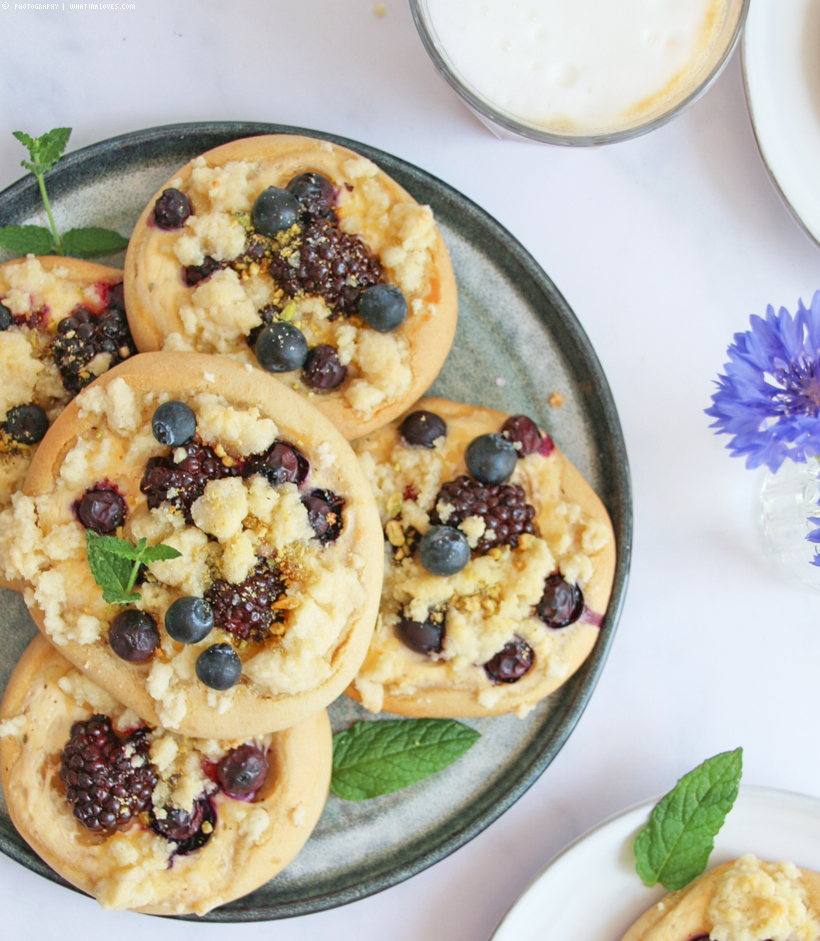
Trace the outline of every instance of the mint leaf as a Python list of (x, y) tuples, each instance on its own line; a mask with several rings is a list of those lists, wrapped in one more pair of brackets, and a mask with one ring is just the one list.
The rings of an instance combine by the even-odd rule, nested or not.
[(639, 832), (634, 845), (637, 872), (646, 885), (651, 886), (661, 883), (670, 891), (679, 890), (704, 871), (714, 844), (714, 840), (737, 796), (742, 770), (742, 747), (733, 751), (721, 753), (710, 758), (680, 779), (672, 791), (665, 795), (653, 810), (646, 826)]
[(174, 548), (163, 544), (157, 544), (157, 545), (145, 548), (140, 555), (139, 561), (146, 564), (157, 561), (170, 560), (181, 556), (181, 552)]
[(71, 229), (62, 236), (63, 247), (65, 254), (85, 258), (91, 258), (111, 254), (126, 249), (129, 240), (117, 232), (109, 229), (97, 227)]
[(372, 722), (357, 722), (349, 729), (335, 734), (333, 742), (333, 765), (330, 791), (341, 799), (356, 801), (394, 792), (445, 768), (466, 752), (480, 736), (477, 731), (453, 719), (409, 719)]
[[(140, 597), (139, 595), (130, 595), (129, 583), (134, 563), (113, 544), (123, 543), (133, 551), (131, 544), (113, 537), (101, 536), (90, 530), (86, 530), (86, 546), (89, 565), (94, 579), (103, 590), (104, 600), (109, 603), (130, 603)], [(129, 597), (124, 602), (123, 597)]]
[(19, 254), (47, 255), (54, 249), (54, 240), (50, 231), (43, 227), (31, 225), (10, 225), (0, 227), (0, 247)]
[(55, 128), (35, 139), (20, 131), (13, 132), (13, 136), (21, 142), (28, 150), (33, 163), (23, 161), (22, 165), (36, 175), (44, 173), (53, 166), (64, 152), (71, 133), (71, 128)]
[(176, 558), (182, 554), (173, 547), (161, 544), (149, 547), (144, 538), (135, 546), (126, 540), (115, 537), (99, 535), (91, 530), (86, 530), (86, 544), (88, 560), (94, 579), (103, 590), (103, 598), (107, 603), (118, 604), (130, 604), (141, 598), (141, 594), (132, 590), (141, 564)]
[(118, 556), (128, 560), (136, 561), (139, 557), (138, 547), (126, 540), (110, 536), (100, 535), (88, 529), (86, 535), (87, 551), (93, 547), (95, 552), (107, 555)]

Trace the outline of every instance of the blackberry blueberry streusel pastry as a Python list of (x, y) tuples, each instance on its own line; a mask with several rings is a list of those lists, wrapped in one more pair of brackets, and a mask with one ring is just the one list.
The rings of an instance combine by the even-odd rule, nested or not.
[(125, 264), (125, 287), (132, 329), (139, 350), (191, 350), (223, 354), (266, 369), (311, 401), (350, 439), (375, 429), (398, 415), (425, 391), (440, 370), (452, 343), (457, 315), (456, 287), (450, 259), (429, 207), (422, 206), (371, 161), (331, 142), (292, 135), (268, 135), (231, 142), (208, 152), (187, 164), (152, 198), (133, 231)]
[(104, 907), (160, 914), (203, 913), (254, 890), (284, 868), (304, 845), (322, 813), (330, 781), (332, 744), (329, 720), (324, 710), (284, 731), (232, 741), (187, 738), (145, 722), (72, 666), (52, 645), (38, 636), (25, 652), (9, 681), (0, 713), (0, 774), (10, 817), (23, 838), (39, 856), (71, 884), (96, 897)]
[(115, 368), (80, 393), (52, 425), (36, 454), (23, 491), (16, 496), (0, 537), (13, 577), (27, 580), (26, 600), (38, 626), (69, 660), (145, 720), (196, 737), (238, 738), (284, 728), (324, 708), (346, 687), (363, 660), (376, 615), (382, 576), (381, 530), (372, 495), (350, 446), (319, 412), (269, 375), (225, 358), (191, 353), (141, 354)]
[(611, 523), (602, 503), (576, 469), (530, 418), (438, 399), (421, 400), (403, 417), (354, 444), (377, 501), (385, 534), (385, 577), (379, 618), (369, 652), (350, 692), (370, 709), (424, 716), (480, 716), (515, 711), (522, 715), (573, 675), (593, 648), (608, 602), (614, 576), (615, 546)]

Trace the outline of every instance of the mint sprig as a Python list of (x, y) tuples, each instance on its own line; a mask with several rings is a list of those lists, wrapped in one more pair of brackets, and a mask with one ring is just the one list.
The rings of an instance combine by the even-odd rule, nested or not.
[(88, 258), (111, 254), (124, 249), (129, 241), (115, 231), (96, 227), (72, 229), (61, 239), (54, 220), (43, 177), (63, 155), (69, 139), (72, 128), (55, 128), (36, 138), (20, 131), (13, 132), (13, 136), (27, 148), (31, 161), (21, 160), (21, 165), (36, 177), (51, 230), (40, 226), (28, 225), (11, 225), (0, 227), (0, 247), (18, 254), (32, 254), (44, 255), (52, 253)]
[(662, 884), (671, 892), (682, 888), (705, 870), (714, 845), (714, 840), (737, 796), (742, 772), (742, 747), (712, 757), (681, 778), (673, 789), (654, 807), (647, 824), (638, 834), (634, 846), (637, 873), (647, 886)]
[(409, 719), (357, 723), (334, 736), (331, 792), (342, 799), (356, 801), (375, 797), (401, 789), (447, 767), (466, 752), (481, 736), (473, 729), (453, 719)]
[(142, 594), (133, 590), (140, 566), (151, 562), (174, 559), (182, 555), (176, 548), (162, 544), (148, 546), (146, 539), (140, 539), (136, 545), (116, 537), (99, 535), (91, 530), (86, 530), (86, 546), (89, 565), (95, 581), (103, 590), (103, 598), (109, 604), (130, 604), (140, 599)]

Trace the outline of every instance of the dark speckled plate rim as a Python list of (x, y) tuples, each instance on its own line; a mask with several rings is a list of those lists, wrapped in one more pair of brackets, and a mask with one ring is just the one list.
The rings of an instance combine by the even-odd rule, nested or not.
[[(549, 765), (574, 729), (591, 695), (609, 651), (624, 603), (631, 556), (632, 530), (631, 485), (625, 443), (612, 394), (599, 361), (577, 317), (545, 272), (509, 231), (468, 198), (443, 181), (397, 157), (364, 144), (325, 132), (272, 124), (227, 121), (187, 123), (151, 128), (114, 137), (67, 154), (48, 175), (49, 190), (54, 202), (92, 179), (124, 173), (127, 168), (168, 160), (179, 150), (181, 165), (190, 158), (193, 142), (200, 153), (229, 140), (269, 133), (302, 134), (346, 146), (376, 162), (422, 202), (429, 203), (444, 220), (453, 220), (455, 228), (477, 249), (489, 255), (529, 303), (532, 310), (560, 346), (571, 372), (578, 378), (598, 460), (601, 485), (599, 493), (610, 514), (616, 535), (617, 559), (613, 593), (594, 651), (564, 689), (571, 690), (564, 714), (552, 734), (546, 726), (534, 740), (528, 763), (517, 763), (514, 781), (505, 778), (478, 804), (472, 804), (462, 825), (450, 830), (447, 836), (408, 858), (398, 858), (389, 870), (369, 876), (355, 885), (346, 885), (294, 901), (271, 905), (243, 905), (242, 898), (193, 921), (246, 922), (291, 917), (321, 911), (367, 897), (399, 883), (451, 854), (485, 829), (527, 791)], [(0, 192), (0, 225), (23, 221), (40, 202), (36, 181), (29, 175)], [(40, 875), (73, 889), (32, 853), (26, 854), (0, 834), (0, 851)]]

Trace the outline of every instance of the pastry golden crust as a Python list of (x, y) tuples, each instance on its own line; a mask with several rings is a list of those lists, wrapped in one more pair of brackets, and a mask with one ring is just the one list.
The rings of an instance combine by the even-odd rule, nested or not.
[[(333, 391), (318, 392), (302, 383), (299, 372), (279, 373), (278, 378), (306, 396), (351, 440), (390, 421), (421, 395), (437, 375), (452, 344), (457, 318), (456, 284), (448, 254), (428, 207), (419, 206), (399, 185), (368, 160), (347, 149), (325, 141), (289, 135), (270, 135), (230, 142), (204, 154), (181, 169), (150, 201), (132, 233), (125, 264), (126, 299), (133, 335), (140, 351), (167, 349), (221, 353), (257, 365), (246, 336), (263, 322), (259, 312), (269, 305), (288, 310), (287, 317), (304, 332), (310, 347), (325, 343), (337, 348), (348, 375)], [(353, 315), (329, 319), (330, 310), (322, 299), (301, 289), (292, 300), (284, 295), (268, 274), (268, 262), (228, 264), (244, 252), (246, 229), (235, 213), (245, 213), (245, 227), (255, 198), (269, 186), (284, 187), (291, 179), (308, 171), (329, 178), (338, 192), (337, 212), (342, 233), (357, 235), (382, 263), (385, 281), (401, 288), (410, 308), (405, 323), (387, 334), (378, 333)], [(158, 227), (153, 220), (155, 201), (167, 187), (185, 192), (195, 210), (183, 227), (169, 230)], [(186, 265), (201, 265), (209, 257), (227, 265), (191, 288), (183, 277)], [(293, 243), (298, 253), (300, 234)]]
[[(3, 539), (18, 548), (16, 574), (29, 582), (26, 599), (37, 625), (78, 668), (147, 721), (193, 736), (235, 738), (286, 728), (325, 707), (347, 686), (364, 657), (376, 615), (382, 575), (381, 531), (373, 499), (352, 450), (331, 424), (305, 401), (263, 373), (224, 358), (193, 354), (141, 354), (107, 373), (75, 399), (53, 425), (38, 452)], [(182, 553), (179, 559), (150, 563), (137, 606), (156, 620), (161, 643), (145, 663), (128, 663), (114, 653), (107, 639), (111, 622), (123, 606), (106, 604), (88, 566), (85, 531), (76, 514), (77, 500), (102, 481), (123, 497), (128, 512), (117, 534), (135, 544), (140, 539), (170, 545)], [(211, 480), (188, 510), (172, 501), (179, 491), (174, 484), (151, 510), (142, 487), (152, 458), (174, 469), (189, 449), (163, 447), (151, 433), (151, 417), (159, 403), (179, 399), (194, 409), (200, 445), (214, 446), (213, 459), (226, 476)], [(203, 596), (218, 583), (231, 617), (234, 587), (253, 602), (262, 589), (247, 581), (258, 571), (280, 580), (275, 599), (259, 602), (267, 621), (248, 638), (218, 618), (213, 631), (200, 643), (178, 644), (163, 630), (165, 611), (179, 596)], [(239, 683), (222, 692), (205, 687), (194, 671), (199, 654), (215, 643), (227, 643), (238, 653), (243, 666)], [(297, 449), (311, 464), (301, 490), (294, 481), (272, 485), (253, 463), (282, 440)], [(324, 543), (316, 536), (303, 499), (315, 489), (330, 491), (344, 500), (337, 537)]]
[[(44, 409), (49, 421), (53, 421), (74, 394), (65, 387), (62, 377), (51, 355), (51, 345), (60, 322), (80, 307), (97, 314), (106, 309), (109, 288), (123, 281), (121, 271), (87, 261), (57, 256), (29, 257), (0, 264), (0, 303), (16, 318), (11, 325), (0, 331), (0, 368), (3, 378), (0, 388), (0, 427), (6, 420), (9, 410), (18, 406), (34, 404)], [(9, 505), (12, 494), (21, 486), (38, 444), (20, 444), (0, 429), (0, 515)], [(4, 561), (0, 554), (0, 586), (22, 590), (22, 584), (6, 577)], [(104, 371), (108, 363), (102, 357), (93, 364), (94, 375)], [(94, 376), (87, 369), (84, 378), (90, 380)]]
[[(74, 817), (60, 778), (60, 755), (69, 740), (73, 724), (101, 714), (110, 716), (115, 729), (133, 730), (135, 717), (75, 670), (48, 642), (38, 636), (25, 652), (10, 679), (0, 713), (0, 772), (10, 817), (23, 838), (41, 858), (71, 884), (95, 897), (107, 908), (126, 908), (153, 914), (201, 914), (252, 891), (281, 871), (299, 852), (318, 821), (328, 793), (332, 756), (332, 738), (327, 714), (323, 711), (291, 728), (256, 741), (267, 753), (269, 772), (265, 782), (253, 801), (234, 799), (209, 784), (216, 820), (209, 842), (187, 855), (171, 855), (175, 845), (148, 828), (145, 813), (127, 829), (103, 835), (91, 832)], [(242, 742), (191, 741), (154, 729), (149, 736), (154, 750), (161, 739), (164, 748), (212, 763)]]
[(786, 862), (772, 863), (748, 855), (723, 864), (701, 875), (684, 888), (668, 895), (642, 915), (624, 935), (622, 941), (691, 941), (698, 938), (711, 938), (715, 941), (758, 941), (764, 937), (778, 941), (812, 941), (820, 935), (820, 874)]
[[(577, 671), (595, 644), (612, 587), (615, 563), (614, 533), (603, 503), (556, 446), (547, 457), (535, 452), (519, 459), (508, 483), (522, 486), (526, 502), (534, 508), (534, 534), (521, 534), (517, 545), (477, 546), (486, 524), (475, 515), (458, 523), (473, 547), (472, 559), (463, 570), (446, 578), (428, 573), (420, 563), (417, 552), (402, 552), (403, 535), (427, 532), (435, 509), (444, 524), (453, 508), (436, 501), (442, 485), (465, 473), (464, 448), (479, 435), (500, 432), (509, 415), (440, 399), (424, 399), (411, 409), (434, 412), (446, 421), (447, 433), (430, 448), (408, 445), (399, 434), (401, 419), (353, 444), (373, 489), (387, 537), (385, 578), (379, 620), (368, 655), (348, 693), (371, 709), (413, 716), (482, 716), (515, 711), (522, 716)], [(566, 627), (549, 627), (534, 614), (548, 577), (557, 570), (565, 581), (583, 590), (583, 608)], [(517, 638), (526, 641), (534, 655), (534, 665), (515, 682), (492, 682), (483, 666)], [(428, 654), (417, 652), (400, 641), (394, 629), (403, 617), (422, 625), (431, 615), (445, 626), (442, 649)]]

